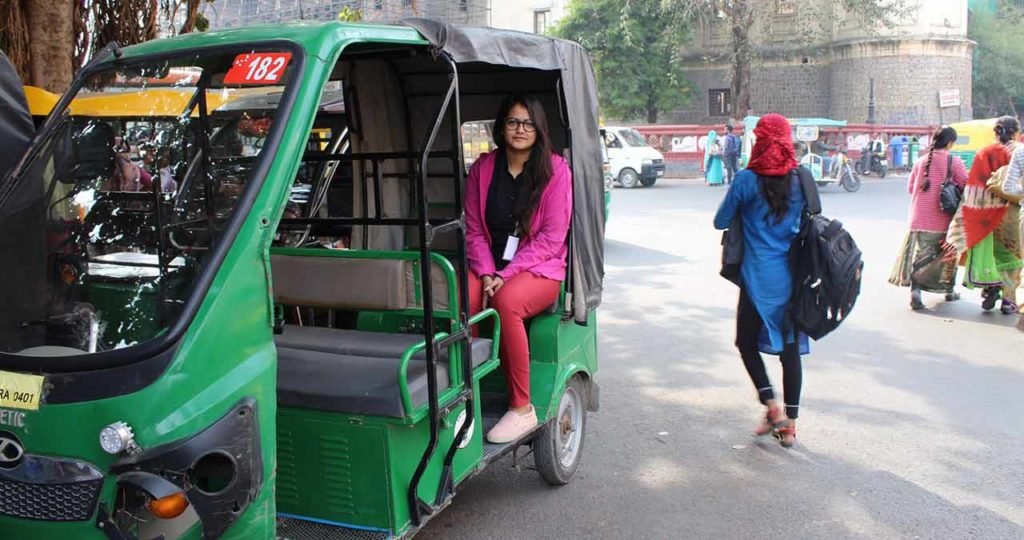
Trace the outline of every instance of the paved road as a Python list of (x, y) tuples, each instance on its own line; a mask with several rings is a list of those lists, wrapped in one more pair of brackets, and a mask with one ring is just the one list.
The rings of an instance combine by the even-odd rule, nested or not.
[[(548, 488), (531, 469), (515, 470), (507, 458), (465, 485), (451, 507), (427, 526), (419, 539), (642, 538), (849, 538), (1024, 539), (1024, 364), (1019, 348), (1024, 341), (1009, 316), (980, 314), (976, 292), (951, 305), (927, 294), (928, 311), (913, 313), (907, 308), (908, 292), (885, 283), (903, 234), (907, 200), (901, 180), (869, 181), (854, 195), (831, 187), (822, 194), (826, 213), (842, 219), (865, 251), (865, 287), (855, 314), (838, 333), (815, 345), (806, 363), (804, 396), (798, 447), (791, 452), (748, 435), (761, 409), (732, 344), (736, 289), (717, 276), (719, 235), (710, 229), (711, 217), (724, 191), (691, 181), (667, 180), (650, 189), (615, 190), (607, 236), (606, 292), (600, 314), (602, 409), (589, 417), (583, 467), (570, 486)], [(770, 362), (770, 374), (780, 383), (778, 362)]]

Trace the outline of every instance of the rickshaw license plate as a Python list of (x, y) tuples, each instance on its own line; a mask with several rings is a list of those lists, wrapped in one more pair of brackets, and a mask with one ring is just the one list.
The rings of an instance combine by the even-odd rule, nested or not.
[(43, 376), (15, 373), (0, 371), (0, 407), (28, 410), (38, 410), (42, 387), (44, 380)]

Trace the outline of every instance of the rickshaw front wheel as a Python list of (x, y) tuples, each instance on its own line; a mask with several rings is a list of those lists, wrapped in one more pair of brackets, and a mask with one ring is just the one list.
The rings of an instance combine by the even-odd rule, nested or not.
[(854, 192), (858, 191), (861, 185), (861, 181), (860, 178), (853, 174), (848, 172), (843, 175), (841, 182), (842, 187), (848, 192)]
[(535, 463), (542, 478), (550, 485), (565, 485), (570, 481), (579, 467), (581, 461), (586, 423), (586, 408), (584, 398), (586, 390), (584, 382), (578, 377), (574, 377), (569, 382), (559, 402), (557, 414), (543, 427), (533, 445)]

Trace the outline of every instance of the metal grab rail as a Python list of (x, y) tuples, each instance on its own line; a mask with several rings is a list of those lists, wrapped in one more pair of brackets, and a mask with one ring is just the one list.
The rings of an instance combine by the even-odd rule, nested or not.
[[(401, 400), (406, 419), (410, 419), (415, 411), (412, 403), (412, 399), (408, 387), (408, 375), (407, 370), (409, 362), (414, 354), (426, 350), (428, 341), (424, 340), (409, 348), (403, 354), (398, 369), (398, 380)], [(433, 335), (433, 341), (437, 341), (450, 335), (446, 332), (439, 332)], [(433, 366), (428, 365), (428, 369)]]
[[(415, 416), (423, 406), (418, 409), (414, 407), (408, 385), (408, 365), (414, 355), (425, 350), (427, 346), (426, 339), (412, 346), (403, 353), (398, 369), (398, 380), (400, 393), (405, 419), (410, 420)], [(492, 307), (475, 314), (469, 321), (470, 327), (477, 325), (489, 318), (493, 319), (495, 324), (492, 341), (490, 360), (498, 357), (500, 334), (500, 320), (496, 311)], [(438, 332), (433, 335), (433, 342), (439, 343), (449, 338), (459, 338), (457, 333), (453, 335), (446, 332)], [(447, 407), (451, 403), (438, 403), (441, 408)], [(460, 358), (461, 362), (471, 362), (471, 358)], [(448, 343), (449, 349), (459, 343)], [(452, 356), (449, 350), (449, 367), (451, 363)]]

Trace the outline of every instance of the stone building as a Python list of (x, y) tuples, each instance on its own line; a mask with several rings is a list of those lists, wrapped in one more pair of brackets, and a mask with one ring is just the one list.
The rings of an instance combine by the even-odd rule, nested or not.
[[(365, 21), (394, 21), (413, 17), (434, 19), (459, 24), (484, 26), (488, 24), (491, 0), (216, 0), (207, 7), (205, 13), (214, 29), (301, 20), (335, 20), (343, 8), (358, 10)], [(515, 0), (493, 0), (510, 2)]]
[[(756, 19), (750, 32), (756, 52), (751, 68), (751, 114), (777, 112), (793, 117), (825, 117), (857, 123), (867, 122), (870, 87), (873, 78), (877, 123), (914, 125), (935, 124), (971, 118), (972, 62), (974, 43), (967, 38), (969, 0), (919, 0), (918, 7), (893, 30), (865, 29), (857, 18), (843, 11), (836, 0), (762, 0), (768, 13)], [(734, 115), (730, 87), (731, 34), (727, 20), (710, 20), (699, 31), (695, 41), (684, 55), (689, 78), (694, 85), (694, 95), (687, 108), (665, 116), (667, 123), (717, 123)]]

